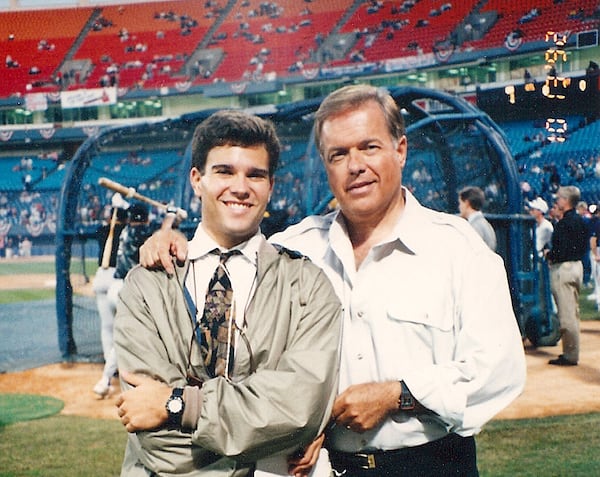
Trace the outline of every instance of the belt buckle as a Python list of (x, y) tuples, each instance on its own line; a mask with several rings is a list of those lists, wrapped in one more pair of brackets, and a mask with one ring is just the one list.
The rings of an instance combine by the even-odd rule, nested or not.
[(375, 455), (373, 454), (358, 453), (356, 457), (366, 458), (367, 464), (365, 465), (360, 465), (361, 470), (362, 469), (375, 469), (376, 467)]

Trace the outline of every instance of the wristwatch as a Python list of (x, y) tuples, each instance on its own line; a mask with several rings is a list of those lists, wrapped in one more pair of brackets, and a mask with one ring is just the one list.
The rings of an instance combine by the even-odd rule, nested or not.
[(167, 426), (171, 429), (180, 429), (181, 427), (182, 417), (185, 406), (183, 398), (183, 388), (174, 388), (165, 406), (168, 414)]
[(404, 381), (400, 380), (401, 388), (401, 393), (398, 400), (398, 407), (400, 411), (412, 411), (416, 408), (416, 403), (414, 398)]

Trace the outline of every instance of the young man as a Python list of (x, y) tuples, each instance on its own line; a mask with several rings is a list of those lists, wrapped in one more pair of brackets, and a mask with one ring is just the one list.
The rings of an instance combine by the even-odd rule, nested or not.
[[(263, 464), (263, 458), (287, 451), (280, 459), (285, 473), (287, 467), (286, 456), (309, 444), (325, 427), (336, 391), (341, 320), (339, 300), (323, 272), (299, 254), (268, 244), (258, 228), (271, 195), (280, 146), (273, 126), (262, 119), (239, 112), (223, 111), (210, 116), (195, 131), (192, 148), (191, 184), (202, 205), (202, 221), (189, 244), (189, 258), (172, 276), (135, 267), (127, 276), (115, 320), (115, 343), (124, 392), (117, 401), (119, 418), (130, 433), (121, 475), (126, 476), (244, 476)], [(218, 282), (210, 277), (219, 270)], [(273, 469), (273, 458), (264, 467)]]
[(580, 198), (580, 190), (575, 186), (563, 186), (558, 189), (556, 200), (556, 206), (560, 212), (561, 217), (554, 227), (550, 250), (546, 252), (546, 258), (550, 265), (550, 279), (552, 293), (557, 306), (560, 325), (562, 347), (563, 353), (556, 358), (549, 360), (549, 364), (560, 366), (574, 366), (578, 364), (579, 356), (579, 294), (583, 279), (583, 268), (582, 259), (589, 246), (589, 233), (582, 217), (574, 210)]
[(485, 200), (485, 194), (481, 188), (472, 186), (468, 186), (459, 191), (459, 208), (460, 216), (468, 221), (492, 251), (496, 251), (497, 244), (497, 240), (495, 232), (492, 226), (483, 215), (482, 210)]
[[(327, 446), (336, 475), (367, 477), (478, 475), (474, 437), (483, 425), (521, 393), (525, 380), (525, 358), (502, 260), (486, 246), (470, 225), (458, 217), (425, 209), (401, 183), (408, 145), (401, 114), (393, 98), (384, 90), (364, 85), (352, 85), (333, 92), (322, 102), (315, 119), (315, 140), (325, 164), (330, 186), (340, 209), (324, 217), (308, 217), (271, 240), (301, 250), (326, 272), (343, 303), (344, 317), (339, 392), (332, 411), (334, 425), (327, 429)], [(170, 266), (171, 252), (181, 259), (186, 256), (185, 245), (175, 232), (164, 232), (142, 246), (142, 264)], [(305, 458), (316, 455), (310, 449)]]

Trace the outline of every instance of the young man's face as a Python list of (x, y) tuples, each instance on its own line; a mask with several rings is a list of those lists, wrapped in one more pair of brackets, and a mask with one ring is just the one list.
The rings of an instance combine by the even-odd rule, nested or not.
[(204, 173), (193, 167), (190, 173), (191, 184), (197, 196), (202, 200), (202, 225), (212, 238), (221, 246), (229, 248), (247, 240), (257, 232), (269, 200), (273, 184), (272, 178), (269, 177), (269, 157), (265, 147), (261, 145), (256, 147), (219, 146), (212, 149), (208, 154)]
[(407, 148), (405, 136), (396, 143), (391, 137), (382, 110), (376, 102), (368, 102), (358, 108), (349, 110), (331, 117), (323, 123), (321, 135), (322, 153), (330, 186), (340, 206), (345, 217), (352, 221), (368, 220), (370, 216), (379, 216), (402, 200), (401, 191), (402, 170), (405, 164)]

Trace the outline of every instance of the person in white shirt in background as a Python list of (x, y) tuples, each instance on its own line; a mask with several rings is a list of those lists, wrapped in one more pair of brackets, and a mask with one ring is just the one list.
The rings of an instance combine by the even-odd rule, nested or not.
[(543, 256), (543, 250), (550, 245), (553, 231), (553, 225), (544, 215), (548, 213), (549, 207), (545, 200), (538, 196), (537, 198), (527, 203), (530, 215), (534, 217), (536, 222), (536, 250), (539, 256)]

